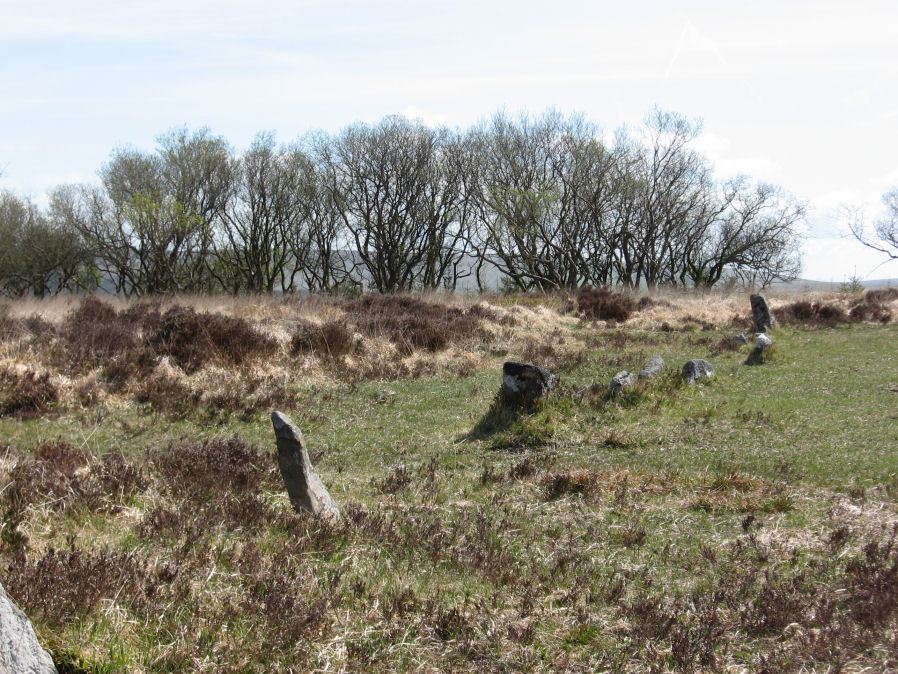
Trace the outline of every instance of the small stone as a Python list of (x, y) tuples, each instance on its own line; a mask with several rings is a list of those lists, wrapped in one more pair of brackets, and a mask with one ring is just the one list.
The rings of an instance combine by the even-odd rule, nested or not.
[(0, 671), (21, 674), (57, 674), (57, 670), (50, 655), (39, 644), (31, 622), (0, 585)]
[(775, 319), (770, 311), (765, 298), (759, 294), (752, 294), (750, 297), (750, 303), (753, 317), (754, 329), (756, 333), (765, 332), (774, 325)]
[(285, 414), (275, 411), (271, 416), (276, 438), (278, 453), (278, 463), (291, 503), (296, 511), (304, 510), (314, 514), (339, 519), (339, 509), (313, 468), (300, 430)]
[(660, 374), (664, 366), (664, 359), (660, 356), (656, 355), (651, 358), (644, 366), (642, 370), (640, 371), (638, 376), (640, 380), (650, 380)]
[(743, 345), (748, 344), (748, 340), (746, 336), (744, 334), (740, 334), (738, 335), (737, 335), (733, 338), (735, 343)]
[(612, 379), (610, 387), (610, 397), (613, 398), (624, 388), (630, 387), (635, 384), (637, 379), (634, 373), (627, 371), (620, 371)]
[(707, 361), (703, 359), (693, 359), (685, 363), (682, 369), (682, 376), (689, 384), (699, 379), (706, 378), (711, 378), (715, 375), (712, 365)]
[(528, 406), (532, 405), (555, 387), (559, 379), (547, 369), (531, 364), (508, 361), (503, 364), (503, 377), (502, 392), (505, 400), (514, 404)]
[(746, 365), (761, 365), (764, 361), (764, 353), (766, 349), (773, 345), (773, 339), (764, 333), (757, 333), (755, 340), (755, 345), (745, 362)]

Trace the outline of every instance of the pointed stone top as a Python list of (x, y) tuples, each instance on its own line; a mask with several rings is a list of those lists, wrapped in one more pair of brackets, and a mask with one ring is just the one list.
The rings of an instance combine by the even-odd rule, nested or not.
[(291, 439), (302, 440), (302, 434), (300, 430), (286, 414), (275, 410), (271, 415), (272, 422), (276, 436), (287, 439)]

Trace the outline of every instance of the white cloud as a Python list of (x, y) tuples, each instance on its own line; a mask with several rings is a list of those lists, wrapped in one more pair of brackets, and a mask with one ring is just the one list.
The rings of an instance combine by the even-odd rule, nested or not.
[(401, 111), (401, 115), (407, 118), (421, 120), (425, 125), (434, 126), (451, 125), (451, 117), (446, 114), (425, 110), (414, 105), (408, 105)]
[(898, 185), (898, 168), (883, 175), (871, 179), (870, 183), (878, 187), (885, 189), (890, 189)]
[(851, 238), (828, 237), (830, 238), (813, 238), (805, 240), (803, 247), (804, 270), (801, 277), (820, 281), (843, 282), (856, 275), (865, 280), (871, 280), (887, 278), (898, 278), (898, 261), (887, 262), (884, 255), (871, 254), (870, 250)]
[(719, 134), (712, 132), (704, 132), (694, 143), (694, 147), (708, 157), (715, 167), (718, 177), (726, 179), (742, 174), (746, 174), (757, 179), (771, 181), (777, 181), (782, 170), (782, 166), (776, 161), (768, 156), (758, 155), (741, 155), (732, 151), (733, 142)]

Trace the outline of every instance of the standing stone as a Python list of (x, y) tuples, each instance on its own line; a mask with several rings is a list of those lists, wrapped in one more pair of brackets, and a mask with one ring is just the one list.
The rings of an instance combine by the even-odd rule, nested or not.
[(622, 389), (633, 386), (636, 382), (636, 376), (634, 373), (627, 371), (620, 371), (612, 379), (610, 387), (610, 397), (614, 399)]
[(30, 621), (7, 594), (0, 584), (0, 671), (18, 674), (57, 674), (57, 670), (50, 656), (40, 645)]
[(300, 430), (287, 416), (275, 410), (271, 416), (277, 442), (279, 467), (286, 486), (291, 503), (296, 511), (304, 510), (314, 514), (339, 519), (339, 509), (313, 468)]
[(502, 393), (505, 400), (513, 404), (528, 406), (533, 404), (557, 385), (558, 380), (556, 376), (546, 369), (532, 364), (508, 361), (503, 364), (503, 376)]
[(644, 366), (642, 370), (640, 371), (638, 376), (640, 380), (651, 380), (661, 373), (664, 366), (664, 359), (660, 356), (656, 355), (651, 358)]
[(775, 319), (771, 313), (764, 297), (759, 294), (751, 294), (750, 301), (753, 317), (754, 329), (756, 333), (766, 332), (775, 323)]
[(755, 341), (755, 346), (745, 362), (746, 365), (759, 365), (764, 363), (764, 354), (767, 348), (773, 345), (773, 339), (764, 333), (757, 333)]
[(713, 368), (709, 362), (703, 359), (691, 359), (682, 367), (682, 375), (684, 380), (688, 383), (692, 383), (699, 379), (706, 378), (710, 378), (714, 376), (714, 372)]

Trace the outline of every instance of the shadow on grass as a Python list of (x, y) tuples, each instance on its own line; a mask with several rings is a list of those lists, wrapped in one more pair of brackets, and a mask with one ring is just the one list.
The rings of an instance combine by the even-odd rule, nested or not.
[(468, 441), (485, 440), (499, 433), (506, 431), (518, 423), (525, 413), (536, 411), (535, 409), (528, 410), (506, 399), (501, 389), (494, 397), (490, 406), (484, 415), (479, 419), (470, 432), (459, 437), (459, 441)]
[(529, 405), (524, 405), (506, 398), (500, 390), (483, 416), (479, 419), (470, 432), (459, 437), (457, 442), (489, 441), (490, 450), (521, 451), (528, 449), (542, 447), (551, 441), (553, 434), (552, 426), (547, 419), (543, 419), (538, 413), (544, 409), (544, 403), (540, 402)]

